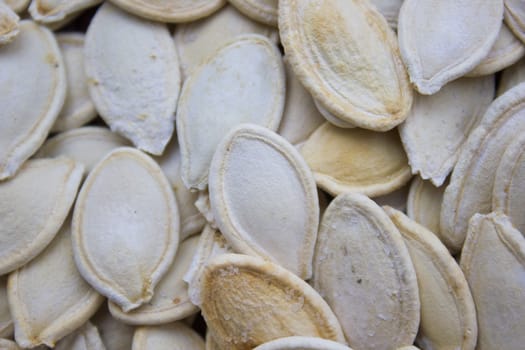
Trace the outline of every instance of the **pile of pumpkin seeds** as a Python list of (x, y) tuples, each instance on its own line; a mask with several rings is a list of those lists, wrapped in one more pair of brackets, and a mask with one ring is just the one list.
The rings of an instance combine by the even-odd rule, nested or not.
[(513, 0), (0, 0), (0, 349), (151, 350), (177, 349), (268, 350), (524, 349), (525, 340), (525, 57), (525, 1)]

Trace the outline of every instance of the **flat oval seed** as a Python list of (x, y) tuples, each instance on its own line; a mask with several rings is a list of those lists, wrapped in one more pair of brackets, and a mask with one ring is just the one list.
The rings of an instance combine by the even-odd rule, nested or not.
[(518, 135), (525, 132), (525, 84), (521, 84), (510, 90), (493, 102), (483, 117), (479, 125), (471, 134), (462, 149), (448, 186), (444, 194), (440, 218), (441, 237), (449, 249), (454, 253), (460, 250), (466, 235), (468, 221), (474, 213), (489, 213), (492, 208), (492, 195), (497, 166), (508, 144)]
[(21, 350), (21, 349), (14, 341), (7, 339), (0, 339), (0, 348), (4, 350)]
[(110, 152), (116, 148), (129, 145), (129, 141), (118, 135), (103, 127), (96, 127), (84, 127), (64, 132), (57, 135), (47, 140), (35, 156), (38, 158), (66, 156), (84, 165), (84, 175), (88, 174), (100, 160)]
[(7, 276), (2, 276), (0, 279), (0, 338), (11, 338), (14, 332), (14, 328), (12, 318), (9, 309), (8, 305), (7, 292)]
[(111, 2), (125, 10), (130, 12), (135, 15), (156, 21), (165, 22), (172, 22), (176, 23), (193, 21), (208, 16), (225, 5), (226, 0), (158, 0), (154, 1), (142, 0), (111, 0)]
[(157, 164), (148, 156), (137, 150), (130, 148), (119, 148), (108, 154), (91, 172), (85, 181), (76, 202), (73, 218), (73, 244), (75, 260), (82, 276), (96, 289), (127, 312), (152, 299), (154, 288), (165, 274), (173, 261), (179, 239), (179, 216), (176, 201), (168, 181)]
[(105, 299), (86, 283), (78, 271), (75, 264), (71, 242), (71, 222), (67, 220), (55, 238), (43, 252), (25, 266), (9, 275), (8, 290), (9, 305), (12, 313), (15, 326), (15, 338), (18, 344), (24, 347), (32, 347), (43, 344), (54, 348), (56, 342), (84, 324), (96, 311)]
[(186, 79), (181, 96), (177, 114), (177, 132), (182, 154), (182, 179), (188, 188), (203, 190), (207, 186), (209, 166), (217, 145), (230, 130), (241, 123), (254, 123), (276, 130), (280, 123), (284, 106), (285, 82), (284, 69), (280, 53), (268, 39), (258, 34), (240, 36), (217, 51), (203, 64), (194, 70), (191, 76)]
[(325, 108), (337, 118), (363, 128), (381, 131), (390, 130), (405, 119), (412, 102), (412, 92), (405, 69), (399, 55), (395, 34), (388, 26), (385, 19), (368, 0), (347, 1), (343, 0), (326, 1), (320, 0), (280, 0), (279, 5), (279, 30), (286, 54), (294, 71), (305, 87)]
[(132, 340), (135, 328), (127, 325), (113, 318), (104, 304), (90, 321), (97, 327), (97, 328), (104, 344), (107, 350), (130, 350), (132, 345)]
[(503, 0), (429, 0), (425, 1), (415, 0), (405, 0), (399, 13), (398, 32), (399, 45), (402, 57), (410, 75), (411, 81), (421, 94), (429, 95), (437, 92), (447, 83), (464, 75), (476, 67), (489, 53), (496, 40), (502, 24), (503, 8)]
[(515, 227), (521, 232), (525, 232), (525, 218), (523, 215), (523, 208), (525, 208), (525, 134), (521, 134), (509, 144), (500, 162), (495, 176), (492, 200), (492, 210), (501, 212), (507, 215), (510, 219)]
[(82, 177), (83, 167), (72, 160), (63, 157), (55, 159), (30, 160), (26, 162), (15, 177), (7, 181), (0, 182), (0, 231), (0, 275), (14, 270), (26, 264), (41, 252), (52, 240), (59, 230), (67, 215), (75, 199)]
[(20, 21), (20, 33), (17, 39), (13, 43), (0, 48), (0, 86), (3, 87), (0, 94), (0, 105), (3, 109), (0, 118), (0, 181), (14, 175), (24, 161), (30, 157), (41, 146), (59, 113), (65, 100), (66, 84), (65, 70), (60, 51), (53, 35), (48, 29), (41, 27), (30, 21)]
[(492, 74), (497, 72), (513, 64), (525, 55), (525, 45), (513, 34), (505, 23), (502, 25), (496, 41), (488, 55), (470, 72), (466, 76), (471, 77)]
[(401, 235), (385, 212), (370, 199), (363, 195), (355, 193), (348, 193), (337, 196), (330, 204), (322, 217), (314, 261), (313, 286), (324, 298), (334, 311), (340, 322), (349, 345), (357, 349), (391, 349), (413, 343), (417, 333), (420, 319), (420, 305), (416, 275), (408, 252)]
[(59, 341), (54, 349), (57, 350), (106, 350), (99, 333), (96, 327), (89, 322), (86, 323), (86, 324), (76, 331)]
[(407, 203), (407, 215), (413, 220), (427, 228), (441, 239), (440, 232), (440, 214), (444, 192), (447, 184), (440, 187), (435, 187), (431, 182), (422, 180), (419, 176), (416, 176), (412, 182), (409, 192)]
[(487, 215), (475, 214), (469, 222), (469, 230), (462, 252), (460, 265), (468, 281), (477, 310), (478, 336), (477, 349), (522, 349), (525, 341), (525, 334), (522, 329), (525, 322), (525, 280), (525, 237), (513, 227), (509, 219), (501, 214), (494, 213)]
[(233, 254), (226, 254), (215, 257), (205, 269), (201, 291), (202, 305), (202, 312), (213, 338), (217, 344), (219, 349), (246, 350), (277, 338), (298, 335), (323, 338), (344, 343), (344, 337), (337, 319), (326, 303), (312, 287), (292, 273), (276, 264), (252, 256)]
[(497, 92), (497, 96), (500, 96), (513, 87), (521, 83), (521, 82), (525, 82), (525, 59), (523, 59), (518, 62), (512, 66), (504, 70), (501, 75)]
[(141, 19), (122, 11), (106, 1), (98, 10), (88, 28), (85, 41), (85, 68), (90, 94), (98, 112), (112, 130), (121, 134), (132, 141), (136, 147), (153, 154), (161, 155), (174, 130), (175, 111), (180, 87), (180, 76), (177, 56), (174, 44), (166, 25)]
[(229, 2), (245, 15), (253, 19), (262, 23), (276, 27), (278, 23), (278, 0), (229, 0)]
[(109, 309), (114, 317), (126, 323), (134, 325), (157, 325), (180, 320), (199, 311), (197, 307), (191, 303), (188, 293), (188, 287), (187, 283), (183, 281), (183, 277), (190, 265), (198, 245), (199, 236), (194, 236), (187, 239), (180, 244), (174, 260), (170, 268), (164, 277), (160, 281), (156, 288), (152, 299), (147, 303), (136, 309), (126, 313), (114, 303), (109, 302)]
[(29, 7), (29, 12), (34, 20), (39, 23), (51, 26), (59, 24), (59, 26), (66, 23), (76, 15), (86, 9), (100, 4), (103, 0), (32, 0), (32, 1)]
[(504, 0), (505, 9), (504, 14), (504, 19), (506, 23), (512, 31), (521, 41), (525, 43), (525, 8), (522, 0)]
[(433, 233), (410, 219), (401, 212), (386, 206), (385, 210), (402, 235), (411, 257), (417, 276), (421, 306), (421, 321), (416, 342), (425, 349), (451, 349), (474, 350), (477, 338), (477, 326), (475, 305), (465, 277), (456, 260), (452, 257), (447, 249)]
[(87, 81), (84, 72), (84, 35), (81, 33), (63, 33), (57, 35), (57, 40), (64, 58), (66, 70), (68, 90), (66, 94), (66, 99), (63, 107), (51, 131), (56, 132), (64, 131), (80, 127), (85, 124), (94, 119), (97, 115), (94, 105), (89, 95)]
[(5, 3), (17, 13), (19, 14), (26, 10), (31, 0), (4, 0)]
[(6, 4), (2, 1), (0, 4), (0, 46), (5, 45), (13, 41), (19, 33), (19, 16)]
[(132, 350), (190, 350), (205, 350), (205, 345), (204, 340), (192, 329), (182, 323), (178, 322), (172, 324), (153, 327), (139, 327), (135, 332), (133, 339), (133, 343)]
[(187, 77), (193, 69), (201, 64), (212, 54), (218, 49), (229, 42), (238, 35), (253, 33), (262, 35), (271, 39), (271, 41), (277, 43), (278, 39), (278, 33), (276, 29), (264, 25), (251, 20), (239, 12), (233, 6), (227, 5), (217, 12), (210, 16), (199, 21), (178, 25), (175, 30), (174, 38), (180, 61), (182, 76)]
[(470, 133), (477, 125), (493, 99), (495, 88), (495, 80), (493, 75), (488, 77), (459, 79), (446, 85), (438, 92), (430, 96), (416, 94), (412, 108), (405, 122), (399, 126), (399, 131), (413, 174), (419, 173), (422, 178), (426, 180), (430, 179), (435, 186), (441, 186), (456, 163), (461, 148)]
[(184, 186), (181, 176), (181, 155), (178, 141), (176, 135), (173, 136), (161, 157), (154, 157), (170, 182), (177, 200), (178, 206), (180, 213), (181, 225), (180, 240), (182, 241), (191, 235), (201, 232), (206, 222), (204, 216), (200, 213), (195, 204), (198, 198), (198, 192), (192, 192)]
[(301, 153), (313, 172), (318, 186), (333, 195), (337, 195), (341, 193), (350, 191), (363, 193), (370, 196), (377, 196), (387, 194), (403, 186), (412, 177), (407, 158), (396, 130), (385, 133), (378, 133), (358, 128), (352, 129), (344, 129), (336, 127), (328, 123), (323, 123), (310, 137), (301, 148)]
[(307, 165), (294, 147), (281, 137), (267, 129), (259, 126), (246, 124), (238, 127), (230, 132), (218, 147), (211, 164), (209, 189), (211, 209), (220, 230), (236, 251), (261, 257), (277, 262), (303, 279), (311, 278), (311, 266), (319, 219), (319, 204), (314, 178)]
[(324, 339), (311, 337), (295, 336), (290, 337), (280, 338), (260, 345), (252, 350), (351, 350), (350, 348), (340, 343)]

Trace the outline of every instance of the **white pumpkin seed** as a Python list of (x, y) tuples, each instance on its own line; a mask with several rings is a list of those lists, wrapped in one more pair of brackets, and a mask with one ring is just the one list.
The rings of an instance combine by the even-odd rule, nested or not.
[(276, 29), (264, 25), (253, 21), (241, 14), (233, 6), (227, 5), (212, 15), (204, 19), (194, 22), (178, 25), (175, 30), (174, 38), (179, 57), (182, 76), (185, 78), (189, 75), (193, 69), (202, 63), (219, 48), (226, 44), (239, 35), (252, 33), (262, 35), (268, 37), (272, 42), (277, 43), (278, 39), (278, 33)]
[(503, 10), (503, 0), (405, 0), (399, 13), (398, 36), (400, 51), (410, 76), (410, 80), (421, 94), (430, 95), (439, 91), (445, 84), (462, 76), (471, 71), (487, 56), (496, 41), (502, 24)]
[(412, 108), (405, 122), (398, 128), (413, 174), (418, 174), (425, 180), (431, 180), (437, 187), (441, 186), (457, 161), (461, 148), (470, 133), (477, 125), (493, 99), (495, 88), (495, 80), (493, 76), (459, 79), (446, 85), (438, 92), (430, 96), (416, 94)]
[(0, 181), (13, 176), (23, 163), (27, 159), (41, 146), (59, 113), (65, 100), (66, 82), (65, 70), (60, 51), (53, 35), (48, 29), (41, 27), (30, 21), (21, 21), (19, 25), (20, 33), (14, 42), (0, 48), (0, 85), (5, 87), (0, 94), (0, 105), (2, 109), (0, 116), (0, 169)]
[(21, 350), (21, 349), (14, 341), (7, 339), (0, 339), (0, 348), (3, 350)]
[(157, 164), (148, 156), (135, 149), (123, 147), (113, 151), (100, 161), (90, 173), (84, 183), (75, 205), (72, 228), (75, 260), (82, 276), (98, 291), (127, 312), (152, 299), (154, 288), (165, 274), (173, 261), (178, 246), (179, 236), (179, 216), (176, 201), (168, 181)]
[(356, 349), (390, 349), (413, 343), (417, 333), (420, 319), (420, 305), (416, 275), (410, 256), (399, 232), (387, 215), (378, 205), (364, 195), (356, 193), (345, 193), (335, 198), (326, 210), (321, 221), (314, 261), (313, 286), (324, 298), (334, 311), (340, 322), (349, 345)]
[(525, 45), (513, 34), (505, 23), (503, 23), (500, 30), (498, 37), (495, 43), (487, 56), (470, 72), (466, 76), (472, 77), (491, 74), (495, 73), (513, 64), (525, 55)]
[(504, 19), (506, 23), (512, 31), (521, 41), (525, 43), (525, 9), (524, 5), (523, 0), (504, 0), (505, 9), (504, 14)]
[(31, 0), (4, 0), (5, 3), (14, 11), (19, 14), (26, 10)]
[(133, 339), (133, 343), (132, 350), (149, 350), (153, 349), (158, 350), (205, 350), (205, 345), (204, 341), (200, 336), (200, 335), (190, 328), (182, 323), (178, 322), (172, 324), (153, 327), (139, 327), (135, 332)]
[(57, 35), (57, 39), (63, 56), (66, 69), (68, 91), (67, 91), (64, 105), (51, 131), (56, 132), (65, 131), (79, 127), (94, 119), (97, 115), (94, 105), (89, 95), (87, 81), (84, 72), (84, 33), (62, 33)]
[(299, 336), (294, 336), (290, 337), (287, 337), (276, 339), (260, 345), (253, 349), (254, 350), (326, 350), (351, 350), (350, 348), (342, 344), (333, 341), (320, 338), (309, 337)]
[(229, 349), (234, 350), (249, 349), (274, 339), (293, 335), (318, 337), (345, 343), (344, 337), (337, 319), (328, 305), (312, 287), (289, 271), (274, 263), (255, 257), (236, 254), (224, 254), (214, 258), (205, 269), (201, 291), (202, 305), (202, 313), (218, 349)]
[(419, 176), (416, 176), (412, 182), (409, 192), (407, 203), (407, 215), (413, 220), (427, 228), (441, 239), (440, 230), (440, 214), (444, 192), (448, 182), (440, 187), (436, 187), (429, 181), (422, 180)]
[(60, 231), (55, 238), (43, 252), (25, 266), (9, 275), (8, 286), (8, 299), (15, 327), (15, 338), (18, 344), (23, 347), (32, 347), (43, 344), (54, 348), (57, 341), (83, 325), (96, 311), (105, 299), (86, 283), (76, 268), (71, 243), (71, 221), (67, 219)]
[(0, 0), (0, 46), (5, 45), (12, 42), (19, 33), (19, 16), (4, 2)]
[(374, 132), (358, 128), (350, 129), (339, 128), (329, 123), (324, 123), (308, 139), (301, 148), (301, 153), (313, 172), (318, 186), (335, 196), (341, 193), (350, 191), (363, 193), (370, 196), (378, 196), (387, 194), (401, 187), (409, 181), (412, 176), (406, 155), (396, 130), (383, 133)]
[(29, 12), (34, 20), (42, 24), (49, 25), (55, 28), (67, 23), (83, 10), (100, 4), (103, 0), (32, 0), (29, 8)]
[(181, 95), (177, 116), (177, 132), (182, 154), (182, 178), (187, 188), (203, 190), (207, 186), (209, 166), (217, 145), (230, 130), (241, 123), (254, 123), (276, 130), (281, 120), (284, 107), (285, 81), (284, 69), (280, 53), (268, 39), (259, 35), (252, 34), (240, 36), (217, 51), (203, 64), (194, 70), (191, 76), (186, 79)]
[(398, 18), (399, 11), (402, 5), (403, 0), (370, 0), (376, 6), (378, 10), (385, 18), (389, 24), (391, 28), (395, 29), (397, 28)]
[(121, 134), (132, 141), (135, 146), (142, 150), (157, 155), (161, 154), (170, 139), (174, 129), (175, 112), (180, 88), (180, 75), (178, 67), (178, 60), (174, 44), (166, 25), (141, 19), (122, 11), (106, 1), (98, 10), (92, 20), (86, 33), (84, 57), (86, 75), (88, 80), (89, 92), (98, 112), (112, 130)]
[(522, 330), (525, 323), (525, 281), (523, 277), (525, 273), (525, 237), (513, 227), (508, 217), (498, 213), (492, 213), (488, 215), (475, 214), (470, 221), (468, 234), (462, 252), (460, 265), (469, 284), (476, 307), (477, 312), (478, 334), (477, 349), (481, 350), (492, 349), (521, 349), (525, 341), (525, 334)]
[(450, 250), (454, 253), (460, 250), (466, 235), (468, 221), (474, 213), (487, 213), (491, 211), (493, 186), (498, 164), (507, 146), (516, 136), (525, 131), (525, 84), (521, 84), (510, 90), (492, 103), (482, 119), (479, 125), (471, 134), (462, 149), (443, 198), (440, 221), (441, 238)]
[(54, 349), (57, 350), (106, 350), (99, 333), (96, 327), (89, 322), (86, 323), (86, 324), (76, 331), (59, 341)]
[(111, 2), (125, 10), (130, 12), (135, 15), (156, 21), (165, 22), (172, 22), (176, 23), (193, 21), (209, 15), (225, 5), (226, 0), (158, 0), (154, 1), (140, 0), (111, 0)]
[(307, 165), (296, 149), (283, 138), (263, 127), (245, 124), (234, 129), (227, 135), (218, 147), (211, 164), (209, 189), (211, 209), (221, 232), (236, 251), (261, 257), (277, 262), (303, 279), (311, 278), (311, 266), (319, 219), (319, 204), (314, 178)]
[(25, 163), (16, 177), (6, 181), (0, 182), (0, 230), (0, 275), (14, 270), (26, 264), (41, 252), (50, 243), (61, 227), (73, 203), (82, 178), (83, 166), (69, 159), (62, 157), (55, 159), (30, 160)]
[(188, 285), (183, 281), (183, 277), (190, 265), (196, 250), (199, 240), (199, 236), (193, 236), (185, 240), (180, 244), (174, 260), (170, 268), (164, 277), (160, 281), (156, 288), (153, 297), (149, 302), (134, 310), (125, 313), (114, 303), (109, 302), (109, 309), (114, 317), (126, 323), (134, 325), (156, 325), (181, 320), (186, 317), (198, 312), (198, 308), (190, 302), (188, 291)]
[(497, 94), (498, 97), (513, 87), (525, 81), (525, 59), (523, 59), (518, 62), (512, 66), (504, 70), (503, 71), (500, 78)]
[(129, 145), (128, 141), (119, 135), (112, 132), (106, 128), (90, 126), (92, 127), (84, 127), (67, 131), (59, 134), (47, 140), (35, 156), (38, 158), (66, 156), (84, 165), (84, 175), (87, 175), (103, 157), (116, 148)]
[(412, 102), (412, 92), (405, 69), (399, 55), (396, 37), (384, 18), (368, 0), (347, 1), (343, 0), (326, 1), (320, 0), (280, 0), (279, 5), (279, 30), (286, 54), (293, 69), (304, 86), (320, 104), (336, 117), (359, 127), (380, 131), (390, 130), (405, 119)]
[(523, 216), (523, 209), (525, 205), (525, 134), (521, 134), (511, 141), (502, 157), (496, 172), (492, 198), (492, 210), (504, 213), (509, 217), (515, 227), (521, 232), (525, 232), (525, 219)]
[(109, 312), (107, 306), (103, 305), (91, 320), (91, 321), (97, 328), (104, 344), (107, 350), (130, 350), (132, 345), (132, 340), (135, 328), (127, 325), (113, 318)]
[(334, 125), (341, 128), (352, 128), (356, 127), (355, 124), (340, 119), (331, 113), (324, 107), (322, 105), (319, 101), (315, 100), (314, 99), (314, 103), (316, 108), (323, 117), (328, 121)]
[(0, 279), (0, 338), (9, 338), (13, 336), (14, 328), (12, 318), (9, 309), (8, 305), (7, 292), (7, 276), (2, 276)]
[(278, 0), (228, 0), (229, 2), (245, 15), (253, 19), (262, 23), (276, 27), (278, 23)]
[(416, 343), (425, 349), (451, 349), (474, 350), (476, 345), (477, 337), (476, 311), (470, 290), (462, 270), (446, 248), (433, 233), (410, 219), (402, 213), (390, 207), (385, 207), (384, 209), (398, 229), (402, 236), (410, 254), (417, 276), (421, 306), (421, 320)]

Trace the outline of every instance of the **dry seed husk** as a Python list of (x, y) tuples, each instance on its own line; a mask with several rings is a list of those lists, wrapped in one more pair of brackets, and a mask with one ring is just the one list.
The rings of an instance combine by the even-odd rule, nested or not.
[(508, 68), (503, 70), (498, 85), (497, 96), (500, 96), (513, 87), (520, 84), (520, 83), (525, 82), (525, 59), (522, 59), (515, 64)]
[(399, 232), (385, 212), (369, 198), (361, 194), (353, 193), (345, 193), (335, 198), (326, 210), (321, 221), (314, 261), (313, 286), (325, 299), (339, 319), (349, 345), (356, 349), (390, 349), (413, 343), (417, 333), (420, 319), (420, 305), (416, 275), (409, 253)]
[(277, 339), (260, 345), (252, 350), (352, 350), (348, 347), (340, 343), (320, 338), (299, 336), (293, 336), (291, 337), (286, 337)]
[(497, 72), (513, 64), (525, 55), (525, 45), (513, 34), (505, 23), (503, 23), (496, 41), (488, 55), (470, 72), (466, 76), (471, 77), (492, 74)]
[(241, 12), (248, 17), (256, 21), (269, 25), (276, 27), (278, 23), (278, 0), (228, 0), (230, 4), (234, 6)]
[(506, 23), (512, 31), (521, 41), (525, 43), (525, 8), (523, 0), (504, 0), (505, 9), (504, 14), (504, 19)]
[(89, 322), (87, 322), (84, 326), (59, 341), (54, 349), (57, 350), (106, 350), (99, 333), (96, 327)]
[(8, 281), (8, 299), (15, 327), (15, 338), (18, 344), (24, 347), (32, 347), (43, 344), (54, 348), (57, 341), (83, 325), (96, 311), (105, 299), (86, 283), (78, 271), (74, 261), (71, 240), (71, 220), (66, 220), (56, 237), (41, 254), (20, 269), (10, 274)]
[(34, 23), (26, 20), (19, 23), (20, 33), (14, 42), (0, 48), (0, 82), (2, 86), (11, 87), (0, 94), (0, 105), (2, 109), (0, 116), (0, 169), (0, 180), (10, 177), (19, 169), (23, 162), (31, 156), (41, 146), (59, 113), (65, 100), (66, 84), (65, 70), (61, 54), (54, 36), (49, 30)]
[(278, 263), (304, 279), (311, 278), (311, 266), (319, 219), (319, 205), (315, 181), (307, 164), (293, 146), (280, 136), (265, 128), (255, 125), (244, 124), (234, 129), (228, 134), (217, 148), (210, 167), (209, 190), (211, 209), (218, 227), (228, 241), (236, 251), (265, 258)]
[(370, 0), (376, 6), (378, 10), (385, 18), (389, 24), (391, 28), (397, 28), (398, 18), (399, 11), (402, 5), (403, 0)]
[(204, 190), (208, 181), (208, 171), (213, 154), (218, 144), (231, 129), (242, 123), (255, 123), (276, 131), (281, 120), (284, 107), (285, 75), (281, 55), (277, 48), (264, 36), (249, 34), (238, 37), (219, 49), (204, 63), (193, 71), (191, 76), (186, 79), (181, 95), (177, 115), (177, 133), (180, 144), (182, 157), (182, 178), (187, 188)]
[(470, 133), (477, 125), (493, 99), (495, 90), (495, 80), (493, 76), (476, 78), (462, 78), (445, 85), (440, 91), (430, 96), (416, 94), (412, 108), (405, 122), (398, 128), (413, 174), (419, 174), (425, 180), (430, 179), (435, 186), (441, 186), (457, 161), (461, 148)]
[(183, 77), (187, 77), (193, 69), (203, 62), (218, 49), (239, 35), (252, 33), (267, 36), (271, 41), (276, 43), (278, 40), (278, 33), (276, 29), (264, 25), (253, 21), (240, 13), (233, 6), (227, 5), (212, 15), (204, 19), (177, 26), (175, 30), (174, 38), (180, 61), (181, 71)]
[(344, 337), (337, 319), (328, 305), (312, 287), (289, 271), (274, 263), (252, 256), (233, 254), (226, 254), (215, 257), (205, 269), (201, 293), (202, 303), (201, 309), (212, 336), (219, 348), (238, 350), (249, 349), (274, 339), (296, 335), (318, 337), (345, 343)]
[(460, 265), (469, 284), (476, 307), (478, 328), (478, 336), (477, 349), (481, 350), (494, 349), (522, 349), (525, 341), (525, 334), (522, 329), (525, 322), (525, 281), (523, 277), (525, 273), (525, 239), (521, 233), (513, 227), (508, 217), (498, 213), (492, 213), (488, 215), (475, 214), (469, 222), (469, 230), (462, 252)]
[(521, 84), (510, 90), (493, 102), (483, 117), (479, 125), (469, 136), (460, 153), (458, 160), (443, 198), (440, 221), (441, 237), (449, 249), (454, 253), (460, 250), (467, 232), (468, 221), (474, 213), (489, 213), (492, 208), (492, 193), (497, 167), (508, 144), (518, 135), (525, 132), (525, 84)]
[(291, 65), (301, 82), (317, 101), (337, 118), (360, 127), (380, 131), (386, 131), (401, 123), (406, 117), (412, 102), (412, 92), (405, 69), (399, 55), (396, 37), (384, 18), (368, 0), (349, 1), (343, 0), (326, 1), (320, 0), (281, 0), (279, 8), (279, 28), (282, 42)]
[(477, 328), (475, 306), (465, 276), (457, 263), (446, 248), (433, 233), (410, 219), (401, 212), (386, 206), (384, 209), (398, 229), (402, 236), (410, 254), (417, 276), (421, 306), (421, 321), (416, 343), (425, 349), (451, 349), (474, 350), (477, 338)]
[(0, 1), (0, 46), (8, 44), (14, 40), (19, 33), (19, 16), (6, 4), (2, 1)]
[(0, 338), (8, 338), (12, 337), (14, 330), (13, 322), (11, 316), (8, 305), (7, 292), (7, 276), (2, 276), (0, 279)]
[(193, 21), (207, 16), (216, 11), (226, 4), (226, 0), (158, 0), (154, 1), (142, 0), (111, 0), (111, 2), (125, 10), (135, 15), (155, 21), (177, 23)]
[(413, 0), (405, 0), (399, 13), (398, 32), (399, 45), (402, 57), (410, 76), (410, 80), (421, 94), (429, 95), (437, 92), (447, 83), (460, 77), (471, 71), (488, 55), (496, 40), (502, 24), (503, 8), (503, 0), (470, 0), (466, 1), (448, 0), (431, 0), (427, 1)]
[(117, 8), (106, 1), (98, 10), (91, 22), (86, 33), (84, 54), (85, 70), (91, 97), (99, 114), (112, 130), (121, 134), (132, 141), (137, 148), (156, 155), (161, 155), (171, 137), (174, 129), (175, 112), (180, 88), (180, 77), (177, 55), (173, 41), (166, 25), (141, 19)]
[(203, 302), (200, 298), (200, 294), (202, 282), (202, 275), (206, 266), (215, 256), (234, 252), (221, 233), (215, 229), (208, 225), (206, 225), (199, 238), (198, 246), (194, 255), (190, 266), (182, 279), (188, 283), (188, 294), (193, 304), (200, 306)]
[(285, 57), (286, 83), (286, 97), (285, 106), (281, 123), (277, 132), (291, 143), (297, 145), (303, 142), (324, 122), (324, 118), (318, 111), (310, 94), (304, 88), (293, 72), (288, 62)]
[(19, 14), (26, 10), (31, 0), (4, 0), (5, 3), (14, 11)]
[(205, 350), (205, 345), (204, 340), (192, 329), (182, 323), (178, 322), (176, 323), (153, 327), (140, 327), (136, 329), (133, 339), (133, 343), (132, 350), (190, 350)]
[(97, 327), (97, 328), (104, 344), (107, 350), (130, 350), (132, 345), (132, 340), (135, 328), (125, 324), (113, 318), (104, 304), (90, 321)]
[(176, 201), (168, 181), (155, 161), (137, 149), (122, 147), (111, 152), (95, 166), (85, 181), (75, 205), (72, 228), (75, 260), (82, 276), (99, 292), (118, 305), (127, 312), (152, 299), (154, 289), (171, 265), (178, 246), (179, 236), (179, 215)]
[(81, 181), (83, 170), (83, 166), (67, 158), (62, 157), (55, 159), (30, 160), (26, 162), (16, 177), (6, 181), (0, 182), (0, 196), (1, 200), (0, 208), (0, 275), (14, 270), (26, 264), (41, 252), (50, 243), (61, 227), (73, 203)]
[(116, 148), (129, 145), (129, 141), (117, 134), (104, 127), (89, 126), (71, 130), (61, 133), (47, 140), (34, 157), (38, 158), (66, 156), (84, 165), (84, 173), (86, 176), (103, 157)]
[(57, 26), (59, 27), (73, 19), (77, 14), (86, 9), (100, 4), (103, 0), (32, 0), (28, 10), (32, 18), (37, 22), (54, 27)]
[(407, 215), (413, 220), (422, 225), (440, 238), (440, 214), (443, 196), (447, 183), (440, 187), (436, 187), (429, 181), (422, 180), (419, 176), (416, 176), (411, 184), (407, 201)]
[(385, 133), (378, 133), (358, 128), (350, 129), (339, 128), (326, 122), (317, 129), (302, 146), (301, 153), (313, 172), (318, 186), (335, 196), (341, 193), (350, 191), (363, 193), (369, 196), (378, 196), (390, 193), (406, 184), (412, 177), (406, 154), (403, 148), (397, 131), (393, 130)]
[(190, 265), (199, 241), (199, 236), (193, 236), (183, 241), (179, 246), (177, 253), (173, 262), (165, 276), (161, 279), (155, 290), (153, 297), (149, 302), (136, 309), (126, 313), (114, 303), (109, 302), (109, 309), (114, 317), (126, 323), (134, 325), (154, 325), (163, 324), (179, 320), (198, 312), (198, 308), (190, 302), (188, 291), (188, 286), (183, 277)]
[(510, 219), (515, 227), (521, 232), (525, 232), (525, 219), (523, 216), (523, 208), (525, 208), (525, 133), (512, 140), (508, 146), (500, 162), (495, 176), (492, 200), (492, 210), (501, 212), (507, 215)]
[(66, 69), (67, 83), (68, 88), (64, 105), (51, 131), (56, 132), (65, 131), (79, 127), (94, 119), (97, 115), (94, 105), (89, 95), (87, 81), (84, 72), (84, 33), (62, 33), (57, 35), (57, 40), (62, 53)]
[(195, 204), (198, 198), (198, 192), (192, 192), (184, 186), (181, 176), (181, 153), (176, 135), (174, 135), (161, 157), (154, 157), (170, 182), (177, 200), (178, 206), (180, 212), (181, 226), (180, 239), (181, 241), (194, 234), (201, 232), (206, 222), (206, 220), (198, 210)]

